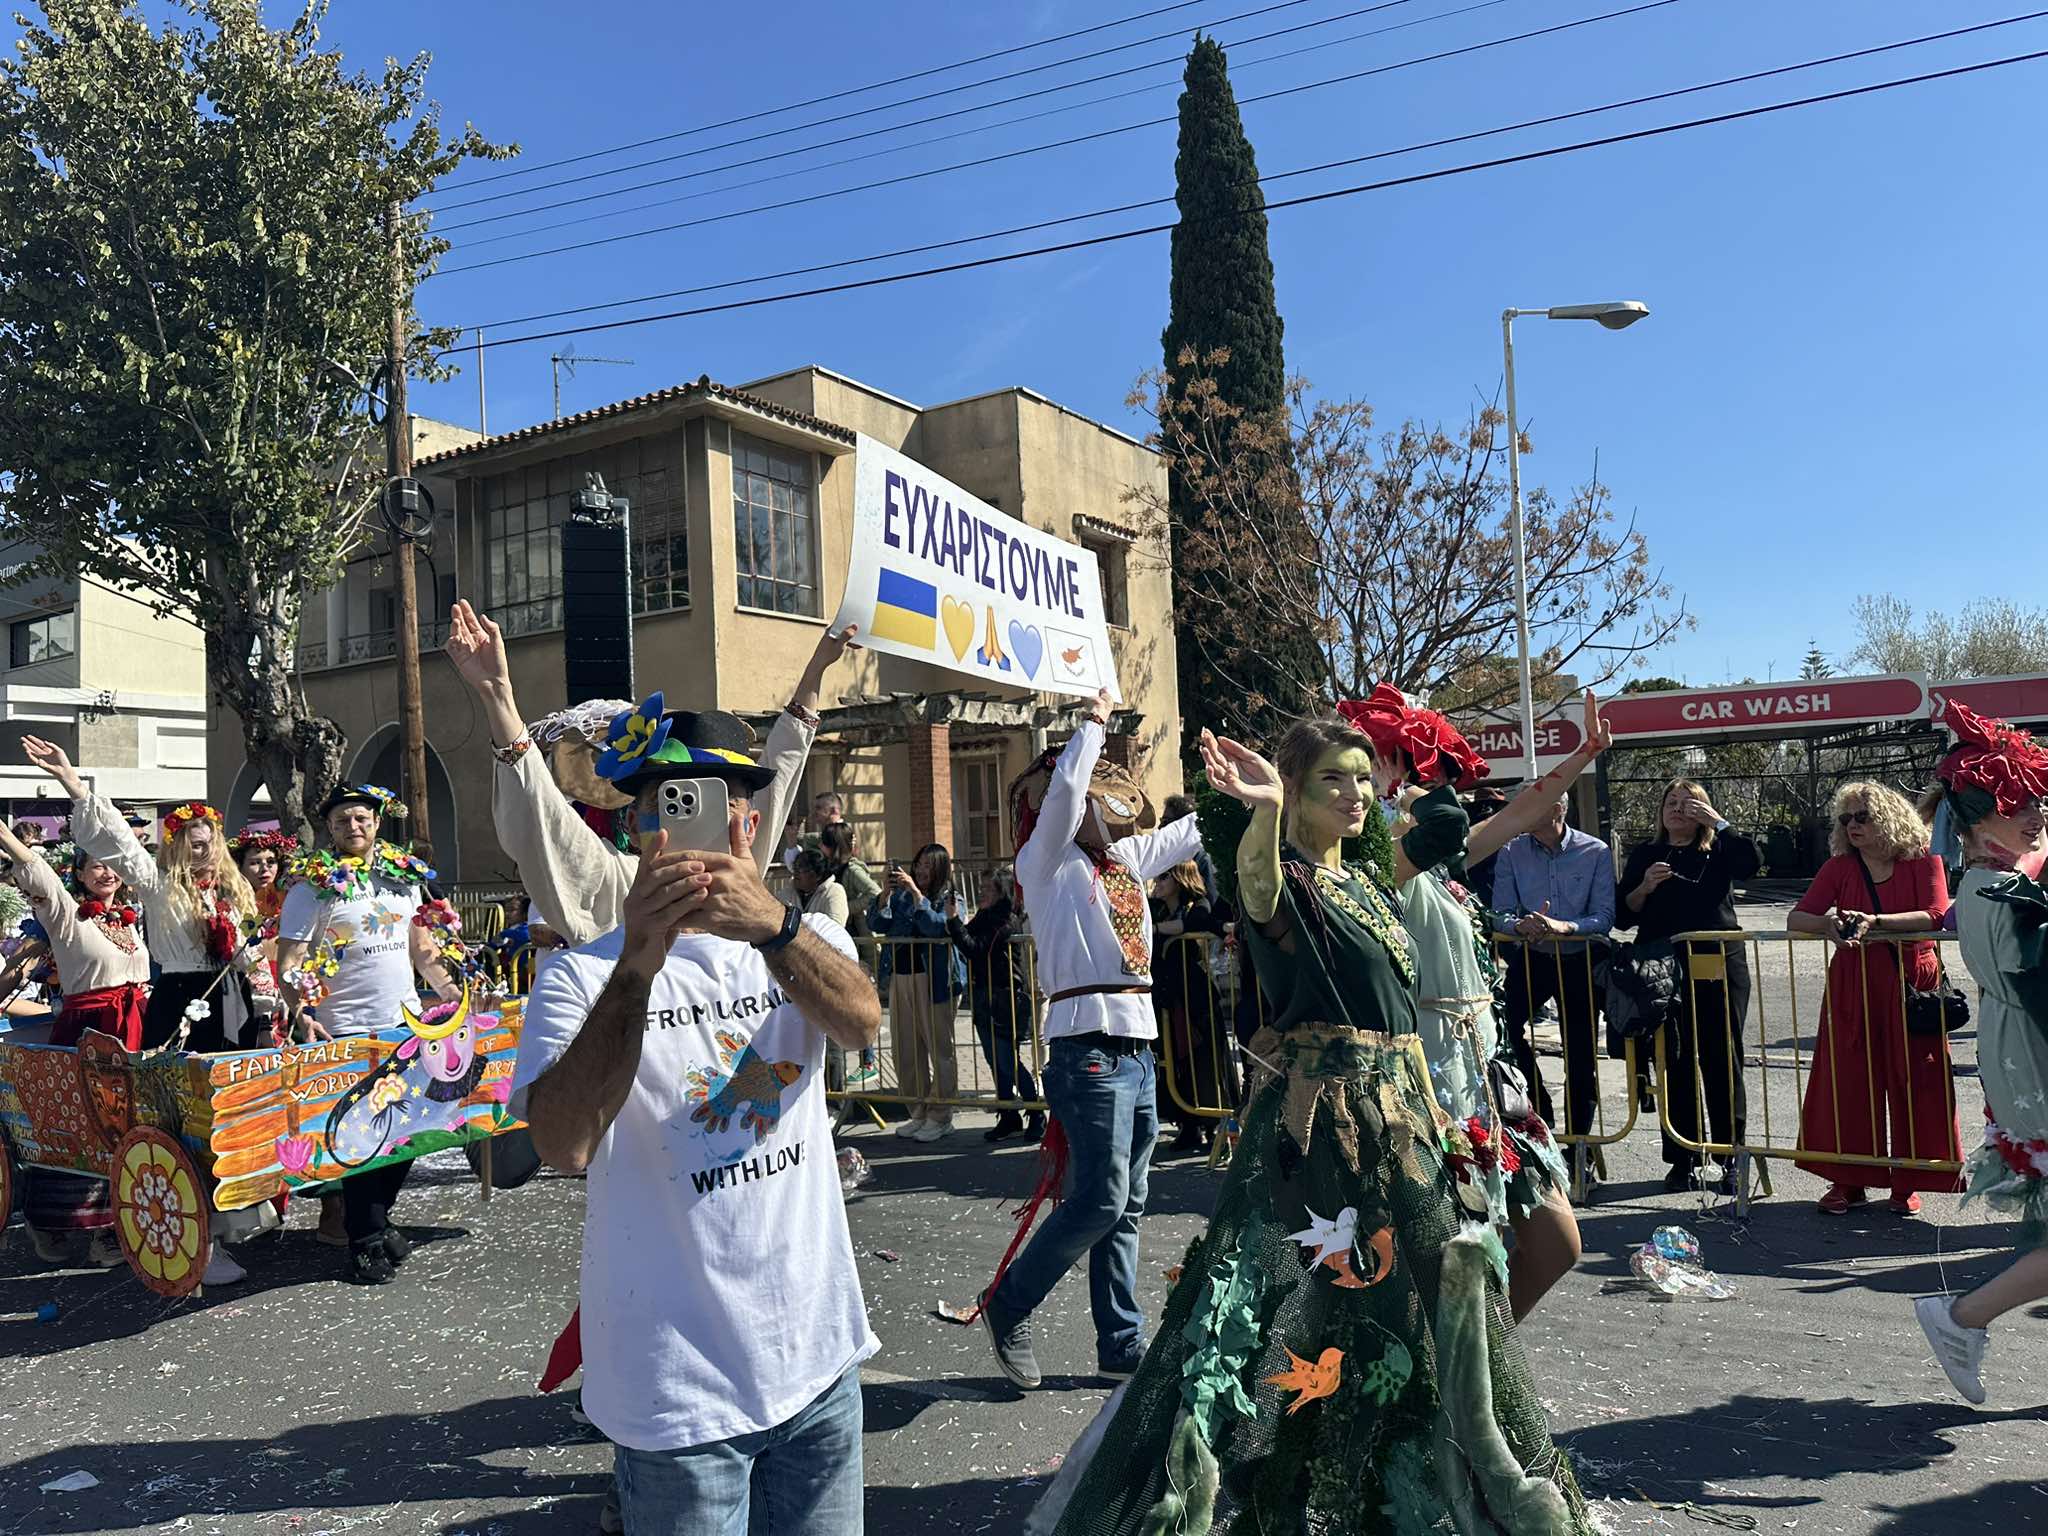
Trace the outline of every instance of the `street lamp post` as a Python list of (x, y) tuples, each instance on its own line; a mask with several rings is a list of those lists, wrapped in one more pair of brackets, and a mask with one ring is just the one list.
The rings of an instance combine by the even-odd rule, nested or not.
[(1647, 305), (1639, 301), (1613, 302), (1532, 309), (1508, 308), (1502, 312), (1505, 388), (1508, 422), (1508, 458), (1511, 494), (1511, 523), (1518, 652), (1519, 717), (1523, 752), (1522, 774), (1526, 783), (1535, 781), (1535, 745), (1524, 517), (1519, 475), (1519, 430), (1515, 386), (1512, 326), (1516, 317), (1539, 316), (1554, 320), (1593, 320), (1608, 330), (1621, 330), (1649, 314)]

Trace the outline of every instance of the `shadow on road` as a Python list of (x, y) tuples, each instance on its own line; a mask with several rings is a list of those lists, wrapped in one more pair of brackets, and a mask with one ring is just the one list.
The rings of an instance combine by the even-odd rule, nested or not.
[[(397, 1504), (447, 1505), (459, 1500), (514, 1500), (528, 1507), (521, 1514), (449, 1522), (446, 1531), (470, 1533), (593, 1530), (606, 1476), (534, 1470), (558, 1448), (588, 1446), (562, 1401), (525, 1393), (440, 1412), (390, 1414), (288, 1428), (265, 1438), (180, 1438), (83, 1444), (0, 1466), (0, 1528), (63, 1536), (225, 1513), (256, 1515), (311, 1510), (388, 1509)], [(42, 1494), (40, 1486), (80, 1469), (98, 1477), (100, 1485), (76, 1494)], [(562, 1514), (557, 1501), (590, 1497), (588, 1525)]]
[[(1562, 1436), (1592, 1489), (1626, 1501), (1637, 1491), (1655, 1500), (1772, 1510), (1821, 1503), (1824, 1494), (1752, 1497), (1731, 1492), (1727, 1485), (1758, 1481), (1821, 1482), (1844, 1472), (1894, 1474), (1924, 1470), (1957, 1451), (1948, 1431), (2003, 1422), (2048, 1422), (2048, 1407), (1989, 1413), (1957, 1403), (1882, 1405), (1851, 1398), (1812, 1400), (1781, 1396), (1742, 1395), (1710, 1407), (1613, 1423)], [(1913, 1529), (1998, 1529), (1996, 1522), (1973, 1517), (1969, 1522)]]
[(2048, 1509), (2048, 1477), (2032, 1481), (2009, 1481), (1916, 1504), (1901, 1506), (1880, 1505), (1875, 1512), (1885, 1517), (1870, 1536), (1947, 1536), (1963, 1530), (2020, 1531), (2038, 1530), (2044, 1509)]
[[(888, 1135), (856, 1135), (840, 1143), (857, 1149), (868, 1162), (875, 1178), (856, 1193), (855, 1199), (907, 1194), (931, 1194), (1021, 1202), (1029, 1197), (1039, 1177), (1039, 1149), (1013, 1142), (994, 1146), (983, 1141), (977, 1128), (969, 1126), (940, 1143), (916, 1144)], [(1147, 1215), (1209, 1215), (1224, 1176), (1195, 1157), (1164, 1161), (1155, 1152), (1146, 1207)]]

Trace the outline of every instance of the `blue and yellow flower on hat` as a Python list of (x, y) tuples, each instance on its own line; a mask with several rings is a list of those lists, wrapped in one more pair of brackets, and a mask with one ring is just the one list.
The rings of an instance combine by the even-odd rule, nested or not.
[(596, 770), (601, 776), (616, 782), (638, 771), (664, 746), (670, 734), (671, 722), (665, 717), (663, 693), (656, 691), (634, 710), (623, 712), (615, 718), (596, 763)]

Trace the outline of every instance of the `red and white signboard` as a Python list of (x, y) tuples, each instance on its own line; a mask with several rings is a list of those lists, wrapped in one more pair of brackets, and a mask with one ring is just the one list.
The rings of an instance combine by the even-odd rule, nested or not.
[[(1518, 721), (1490, 718), (1468, 728), (1471, 741), (1492, 768), (1493, 779), (1514, 779), (1520, 776), (1523, 760), (1522, 732)], [(1555, 766), (1582, 744), (1585, 735), (1577, 719), (1555, 716), (1537, 721), (1535, 745), (1539, 776)]]
[(1938, 721), (1943, 699), (1953, 698), (1978, 714), (1991, 718), (2023, 723), (2048, 721), (2048, 676), (1984, 678), (1929, 685), (1931, 710)]
[(1776, 729), (1795, 734), (1805, 727), (1841, 728), (1925, 718), (1929, 705), (1924, 679), (1909, 675), (1790, 682), (1616, 696), (1603, 702), (1602, 711), (1618, 740), (1692, 739), (1739, 735), (1767, 736)]

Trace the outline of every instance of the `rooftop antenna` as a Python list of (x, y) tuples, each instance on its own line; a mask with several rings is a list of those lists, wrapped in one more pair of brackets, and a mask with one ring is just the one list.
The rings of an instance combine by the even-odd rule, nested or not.
[(559, 422), (561, 418), (561, 374), (565, 368), (573, 380), (577, 365), (599, 364), (633, 366), (634, 360), (605, 357), (577, 356), (573, 340), (565, 351), (550, 356), (553, 397), (553, 420)]

